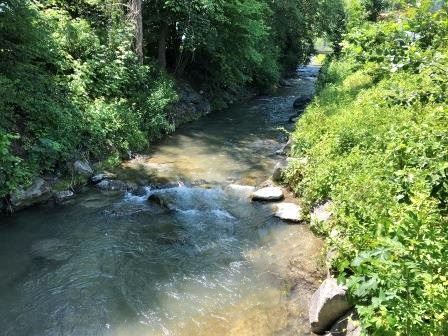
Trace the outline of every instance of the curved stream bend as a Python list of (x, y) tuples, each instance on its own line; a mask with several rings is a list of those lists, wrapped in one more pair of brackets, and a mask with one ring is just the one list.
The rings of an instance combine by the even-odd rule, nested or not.
[[(222, 113), (213, 114), (187, 126), (158, 145), (151, 154), (126, 163), (119, 174), (143, 184), (156, 179), (163, 181), (181, 181), (188, 185), (202, 184), (202, 187), (186, 187), (181, 182), (179, 187), (161, 189), (145, 188), (144, 194), (114, 194), (91, 191), (80, 196), (72, 203), (54, 208), (44, 206), (27, 210), (5, 219), (0, 228), (0, 335), (258, 335), (305, 335), (309, 333), (306, 316), (307, 303), (321, 275), (317, 262), (321, 244), (305, 226), (289, 226), (273, 218), (269, 208), (262, 204), (251, 204), (247, 198), (226, 188), (229, 183), (257, 185), (267, 179), (278, 157), (275, 153), (286, 139), (277, 127), (292, 127), (287, 121), (293, 113), (292, 104), (296, 96), (311, 93), (314, 87), (315, 66), (302, 69), (298, 78), (291, 80), (291, 86), (282, 88), (274, 95), (238, 105)], [(164, 198), (170, 209), (146, 201), (152, 193)]]

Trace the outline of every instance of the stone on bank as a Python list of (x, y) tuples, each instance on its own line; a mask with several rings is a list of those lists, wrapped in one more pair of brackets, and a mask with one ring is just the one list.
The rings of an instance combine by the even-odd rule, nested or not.
[(29, 187), (20, 187), (11, 194), (10, 199), (12, 207), (16, 210), (46, 202), (52, 197), (51, 189), (47, 182), (43, 178), (37, 177)]
[(266, 188), (259, 189), (252, 193), (252, 200), (257, 201), (275, 201), (282, 200), (284, 197), (283, 191), (281, 188), (277, 187), (264, 187)]
[(340, 318), (352, 308), (347, 299), (346, 290), (343, 286), (337, 284), (336, 278), (327, 278), (321, 285), (317, 291), (313, 294), (310, 305), (309, 312), (309, 318), (311, 326), (311, 330), (315, 333), (319, 334), (323, 334), (331, 329), (332, 325)]
[(286, 160), (282, 160), (278, 162), (274, 168), (274, 170), (272, 176), (272, 180), (275, 182), (281, 182), (283, 179), (283, 174), (286, 169), (287, 169), (288, 165), (288, 161)]
[(345, 315), (340, 318), (333, 326), (329, 332), (326, 336), (361, 336), (361, 331), (362, 329), (358, 318), (354, 310), (352, 310)]
[(283, 220), (296, 223), (301, 222), (303, 219), (303, 214), (302, 209), (299, 205), (292, 203), (279, 203), (274, 206), (274, 216)]
[(78, 174), (89, 178), (90, 177), (94, 175), (94, 172), (92, 168), (89, 163), (85, 160), (78, 160), (74, 162), (73, 167), (74, 172)]

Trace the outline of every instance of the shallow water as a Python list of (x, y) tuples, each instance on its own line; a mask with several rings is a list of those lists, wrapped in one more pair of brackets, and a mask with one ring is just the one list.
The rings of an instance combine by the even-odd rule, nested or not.
[[(312, 93), (314, 78), (308, 77), (318, 69), (310, 67), (302, 70), (301, 77), (291, 81), (292, 86), (280, 89), (272, 96), (258, 98), (190, 124), (158, 145), (149, 155), (139, 157), (125, 164), (119, 174), (147, 186), (144, 194), (102, 193), (92, 190), (81, 195), (72, 203), (56, 207), (44, 206), (26, 210), (8, 218), (1, 218), (0, 235), (0, 335), (270, 335), (309, 335), (306, 319), (306, 304), (321, 275), (317, 262), (321, 245), (305, 226), (289, 226), (273, 218), (268, 205), (250, 203), (245, 195), (233, 192), (225, 186), (230, 183), (259, 184), (268, 178), (278, 158), (275, 154), (286, 138), (277, 127), (292, 127), (287, 121), (293, 112), (292, 103), (297, 95)], [(170, 202), (170, 211), (146, 200), (153, 193)], [(178, 187), (161, 189), (148, 186), (154, 181), (181, 182)]]

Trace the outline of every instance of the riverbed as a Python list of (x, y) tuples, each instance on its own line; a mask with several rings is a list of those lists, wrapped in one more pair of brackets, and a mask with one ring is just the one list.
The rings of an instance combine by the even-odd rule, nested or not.
[[(291, 130), (294, 125), (288, 121), (294, 113), (293, 102), (298, 96), (312, 94), (318, 67), (312, 65), (299, 69), (296, 76), (270, 96), (259, 97), (205, 117), (182, 128), (156, 145), (150, 152), (125, 163), (116, 172), (119, 178), (133, 181), (141, 186), (138, 193), (102, 192), (92, 188), (65, 205), (36, 207), (0, 219), (0, 335), (115, 335), (119, 336), (154, 335), (239, 335), (308, 335), (307, 306), (310, 297), (323, 275), (320, 265), (321, 241), (314, 236), (306, 225), (289, 225), (273, 217), (270, 205), (250, 202), (246, 194), (228, 188), (230, 184), (258, 186), (269, 178), (276, 162), (282, 158), (277, 152), (287, 140), (286, 130)], [(172, 207), (168, 210), (147, 201), (148, 197), (154, 194), (168, 198)]]

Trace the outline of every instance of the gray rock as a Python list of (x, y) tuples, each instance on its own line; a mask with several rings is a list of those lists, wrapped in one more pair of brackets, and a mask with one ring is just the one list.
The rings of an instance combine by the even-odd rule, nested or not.
[(352, 310), (338, 320), (333, 326), (327, 336), (360, 336), (362, 329), (358, 318), (355, 312)]
[(94, 173), (94, 172), (89, 163), (85, 160), (78, 160), (74, 162), (73, 167), (74, 171), (78, 174), (88, 177), (91, 177)]
[(276, 154), (281, 155), (288, 155), (290, 152), (292, 147), (292, 143), (293, 143), (291, 138), (289, 138), (287, 142), (281, 149), (276, 152)]
[(274, 170), (272, 176), (272, 180), (275, 182), (282, 182), (283, 178), (283, 174), (286, 169), (288, 166), (288, 161), (286, 160), (282, 160), (278, 162), (274, 168)]
[(329, 201), (325, 202), (325, 203), (318, 206), (314, 208), (311, 214), (311, 222), (314, 223), (318, 223), (327, 221), (331, 219), (332, 215), (331, 209), (332, 205), (333, 204)]
[(115, 174), (107, 173), (100, 173), (102, 174), (98, 174), (91, 177), (90, 180), (93, 184), (96, 184), (106, 179), (114, 179), (116, 178)]
[(33, 181), (32, 185), (26, 188), (20, 187), (15, 191), (11, 194), (10, 199), (11, 204), (14, 209), (21, 209), (30, 206), (46, 202), (52, 197), (51, 189), (47, 182), (41, 178), (37, 178)]
[(60, 204), (75, 197), (75, 195), (73, 191), (69, 190), (63, 190), (65, 191), (60, 191), (54, 192), (53, 196), (56, 203)]
[(225, 191), (235, 196), (242, 198), (249, 198), (251, 194), (255, 191), (256, 187), (245, 185), (231, 184), (225, 187)]
[(294, 101), (293, 106), (296, 109), (302, 108), (306, 106), (307, 104), (311, 102), (312, 98), (312, 96), (302, 96), (300, 97), (299, 97)]
[(274, 206), (274, 216), (286, 221), (293, 222), (298, 223), (296, 222), (301, 222), (303, 219), (303, 212), (302, 208), (298, 205), (293, 203), (279, 203)]
[(342, 316), (353, 307), (348, 302), (346, 294), (346, 289), (342, 286), (338, 285), (336, 280), (333, 278), (329, 278), (324, 281), (319, 288), (313, 295), (311, 301), (309, 311), (309, 317), (311, 328), (314, 333), (321, 334), (329, 330), (334, 323)]
[(132, 192), (138, 190), (138, 186), (136, 183), (130, 182), (126, 182), (119, 180), (112, 180), (106, 179), (96, 184), (96, 187), (104, 191), (128, 191)]
[(192, 87), (185, 83), (178, 83), (176, 90), (179, 96), (179, 100), (172, 106), (170, 116), (175, 125), (179, 125), (199, 118), (210, 113), (211, 111), (211, 106), (208, 100), (203, 96), (195, 91)]
[(152, 204), (168, 210), (176, 210), (176, 208), (175, 204), (171, 201), (169, 197), (165, 197), (168, 195), (160, 194), (161, 195), (155, 194), (153, 194), (148, 197), (148, 202)]
[(280, 200), (284, 198), (283, 190), (281, 188), (277, 187), (264, 187), (266, 188), (259, 189), (252, 193), (252, 200), (257, 201), (276, 201)]
[(62, 261), (66, 260), (71, 257), (72, 254), (70, 252), (67, 248), (66, 243), (59, 239), (44, 239), (34, 243), (31, 247), (31, 257), (38, 259), (38, 258), (45, 259), (51, 261)]

